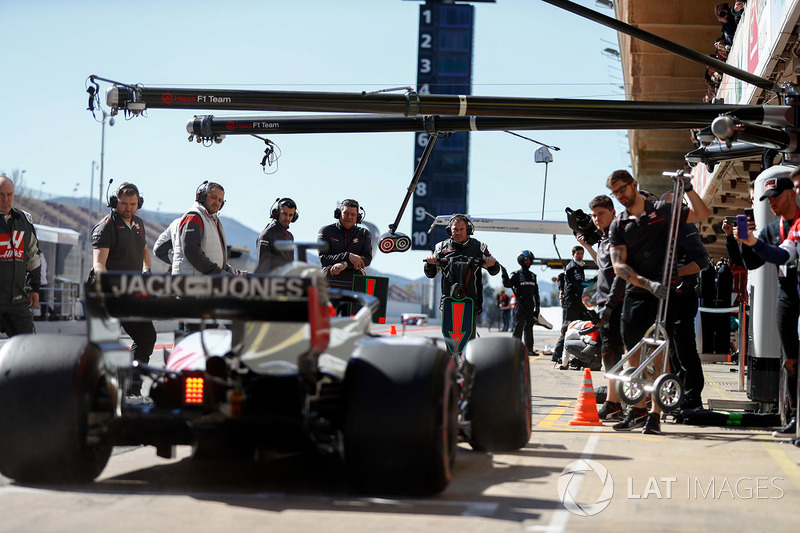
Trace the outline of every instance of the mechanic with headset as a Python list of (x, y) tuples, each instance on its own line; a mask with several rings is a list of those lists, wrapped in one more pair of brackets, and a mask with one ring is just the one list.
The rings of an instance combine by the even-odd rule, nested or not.
[(290, 198), (277, 198), (270, 211), (271, 221), (260, 234), (257, 240), (258, 262), (255, 273), (266, 273), (278, 267), (292, 262), (294, 255), (293, 250), (278, 250), (273, 244), (278, 241), (294, 241), (294, 237), (288, 228), (290, 224), (296, 222), (299, 217), (296, 203)]
[[(142, 207), (144, 200), (135, 184), (124, 182), (118, 187), (116, 193), (109, 198), (108, 206), (112, 210), (92, 229), (93, 265), (90, 281), (94, 273), (108, 271), (132, 271), (150, 273), (151, 259), (146, 240), (144, 222), (134, 214)], [(134, 360), (147, 364), (152, 353), (156, 339), (156, 332), (152, 321), (124, 321), (119, 324), (132, 340), (131, 354)], [(142, 384), (141, 377), (136, 374), (127, 393), (139, 397)]]
[[(39, 305), (39, 292), (41, 281), (41, 263), (37, 236), (29, 214), (13, 207), (14, 195), (14, 184), (7, 176), (0, 176), (0, 216), (0, 232), (3, 236), (0, 255), (0, 325), (9, 337), (18, 334), (35, 332), (31, 309)], [(31, 288), (30, 294), (25, 292), (26, 280)]]
[(172, 274), (222, 274), (235, 275), (240, 273), (227, 263), (227, 248), (224, 230), (219, 217), (219, 211), (224, 205), (224, 188), (218, 183), (205, 181), (196, 190), (195, 203), (182, 217), (178, 225), (177, 238), (173, 243)]
[(334, 285), (348, 289), (352, 288), (353, 276), (357, 273), (364, 274), (363, 269), (370, 265), (372, 258), (372, 239), (369, 230), (358, 226), (364, 219), (365, 211), (355, 199), (344, 199), (334, 211), (334, 217), (338, 222), (320, 228), (318, 233), (317, 240), (327, 243), (328, 247), (327, 251), (318, 254), (327, 279)]
[(536, 274), (530, 271), (534, 255), (530, 250), (524, 250), (517, 255), (517, 261), (521, 268), (509, 276), (505, 268), (501, 266), (503, 286), (513, 289), (516, 299), (516, 304), (514, 308), (512, 337), (522, 340), (524, 335), (524, 343), (530, 355), (539, 355), (534, 348), (533, 326), (540, 311), (540, 297)]
[[(500, 272), (500, 265), (491, 254), (486, 244), (470, 236), (474, 233), (474, 227), (468, 217), (463, 214), (454, 214), (450, 219), (446, 231), (449, 238), (436, 244), (432, 254), (425, 258), (424, 273), (429, 278), (434, 278), (437, 273), (437, 266), (441, 260), (459, 256), (463, 256), (476, 259), (483, 259), (483, 266), (493, 276)], [(481, 272), (477, 272), (468, 282), (466, 289), (466, 296), (474, 300), (474, 314), (473, 329), (477, 321), (478, 315), (482, 312), (483, 296), (483, 286)], [(451, 295), (451, 283), (446, 276), (442, 276), (442, 298)]]

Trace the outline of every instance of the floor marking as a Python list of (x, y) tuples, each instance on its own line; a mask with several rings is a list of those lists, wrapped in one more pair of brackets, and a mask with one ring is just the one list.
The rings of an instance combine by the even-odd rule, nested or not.
[[(546, 526), (534, 525), (526, 527), (527, 531), (537, 531), (560, 532), (565, 531), (567, 523), (572, 513), (563, 507), (563, 502), (561, 506), (554, 511), (549, 523)], [(585, 445), (581, 455), (580, 459), (591, 459), (600, 437), (596, 432), (590, 436)], [(583, 473), (569, 485), (571, 489), (574, 485), (574, 493), (577, 494), (584, 478)], [(593, 431), (597, 431), (601, 428), (593, 428)]]

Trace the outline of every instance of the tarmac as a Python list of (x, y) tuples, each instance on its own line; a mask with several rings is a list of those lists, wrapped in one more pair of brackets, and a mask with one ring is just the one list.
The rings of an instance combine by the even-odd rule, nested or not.
[[(521, 531), (618, 531), (632, 527), (658, 531), (684, 531), (697, 528), (764, 531), (797, 531), (796, 507), (800, 499), (800, 447), (792, 446), (790, 439), (772, 437), (773, 427), (749, 427), (745, 425), (698, 425), (679, 423), (670, 415), (661, 421), (661, 435), (645, 435), (639, 430), (620, 432), (613, 430), (609, 421), (595, 426), (573, 425), (585, 372), (555, 368), (550, 355), (540, 354), (530, 358), (532, 399), (532, 435), (527, 447), (514, 453), (494, 455), (492, 471), (498, 475), (512, 467), (507, 481), (489, 486), (478, 495), (460, 483), (472, 482), (473, 455), (464, 450), (452, 486), (435, 501), (443, 505), (453, 498), (523, 503), (502, 511), (515, 518), (502, 524), (517, 525)], [(741, 388), (738, 363), (719, 362), (702, 364), (705, 376), (704, 403), (725, 402), (726, 410), (733, 413), (750, 402), (746, 391)], [(85, 334), (85, 321), (37, 322), (37, 332), (76, 335)], [(156, 322), (159, 338), (153, 362), (171, 348), (175, 321)], [(439, 336), (440, 328), (433, 319), (426, 327), (394, 325), (398, 335)], [(558, 331), (534, 327), (535, 348), (540, 352), (557, 341)], [(591, 372), (593, 389), (608, 384), (602, 372)], [(545, 309), (545, 317), (554, 324), (559, 323), (560, 309)], [(478, 328), (481, 337), (511, 334), (494, 329)], [(374, 333), (390, 334), (392, 323), (373, 327)]]

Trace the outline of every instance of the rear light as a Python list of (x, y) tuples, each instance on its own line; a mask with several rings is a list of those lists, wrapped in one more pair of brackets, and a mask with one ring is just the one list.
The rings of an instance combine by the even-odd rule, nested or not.
[(204, 377), (186, 377), (185, 382), (185, 387), (184, 402), (187, 404), (202, 404), (204, 400)]

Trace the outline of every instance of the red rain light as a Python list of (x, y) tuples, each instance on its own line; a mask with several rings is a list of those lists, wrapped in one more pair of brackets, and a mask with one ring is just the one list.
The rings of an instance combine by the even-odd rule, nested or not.
[(185, 403), (190, 404), (202, 404), (204, 397), (203, 391), (204, 387), (204, 377), (187, 377), (185, 383)]

